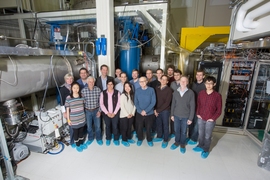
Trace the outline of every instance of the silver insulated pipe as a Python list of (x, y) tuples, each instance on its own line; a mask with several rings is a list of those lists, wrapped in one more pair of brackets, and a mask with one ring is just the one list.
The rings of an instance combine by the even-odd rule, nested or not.
[(71, 56), (66, 57), (58, 56), (53, 57), (51, 62), (51, 56), (7, 56), (3, 57), (0, 57), (0, 102), (8, 100), (26, 95), (46, 89), (45, 88), (48, 81), (48, 87), (51, 88), (56, 86), (52, 74), (52, 69), (54, 74), (56, 81), (59, 86), (64, 83), (64, 78), (65, 74), (69, 73), (73, 74), (75, 78), (79, 78), (79, 69), (84, 66), (77, 57)]

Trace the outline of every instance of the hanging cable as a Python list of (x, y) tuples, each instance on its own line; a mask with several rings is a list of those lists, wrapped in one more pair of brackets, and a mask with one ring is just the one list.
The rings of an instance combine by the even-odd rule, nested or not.
[[(59, 150), (58, 152), (52, 152), (52, 151), (48, 151), (48, 154), (51, 154), (51, 155), (57, 155), (57, 154), (60, 154), (64, 150), (64, 147), (65, 147), (63, 143), (59, 141), (57, 145), (58, 146), (61, 145), (61, 147), (58, 148), (57, 150)], [(60, 149), (60, 150), (59, 149)]]
[(0, 79), (0, 81), (5, 82), (7, 84), (11, 85), (12, 86), (16, 86), (18, 82), (17, 75), (17, 69), (15, 64), (11, 58), (12, 57), (8, 56), (13, 65), (14, 71), (14, 82), (12, 83), (6, 81), (2, 79)]
[[(43, 109), (44, 109), (44, 104), (47, 92), (49, 84), (49, 79), (51, 78), (51, 74), (50, 67), (48, 71), (48, 76), (46, 85), (44, 94), (40, 108)], [(51, 57), (52, 60), (53, 56), (53, 54)]]

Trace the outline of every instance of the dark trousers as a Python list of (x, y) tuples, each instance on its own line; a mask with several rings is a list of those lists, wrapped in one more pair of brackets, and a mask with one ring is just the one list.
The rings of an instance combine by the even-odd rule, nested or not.
[(119, 140), (119, 134), (118, 125), (119, 117), (119, 113), (118, 113), (112, 118), (108, 117), (106, 114), (102, 113), (103, 115), (103, 116), (105, 123), (106, 127), (105, 128), (106, 140), (111, 140), (112, 136), (112, 132), (114, 135), (114, 140)]
[(84, 136), (83, 138), (84, 134), (84, 126), (80, 128), (72, 128), (73, 130), (74, 141), (76, 144), (76, 146), (81, 146), (79, 145), (83, 144), (83, 142)]
[[(175, 134), (174, 127), (174, 120), (173, 122), (170, 118), (170, 132), (171, 134)], [(170, 117), (171, 117), (171, 116), (170, 115)]]
[(147, 116), (143, 116), (140, 114), (136, 112), (136, 123), (138, 139), (140, 141), (144, 140), (143, 139), (143, 128), (145, 125), (146, 129), (146, 137), (148, 142), (152, 141), (151, 132), (153, 122), (155, 118), (155, 115), (153, 114)]
[(157, 129), (157, 121), (156, 123), (157, 119), (155, 117), (153, 120), (152, 127), (151, 133), (152, 131), (152, 133), (156, 133)]
[(129, 118), (125, 117), (126, 118), (120, 118), (120, 131), (122, 136), (122, 140), (125, 141), (129, 140), (127, 139), (132, 139), (131, 130), (134, 119), (134, 117)]
[(70, 140), (70, 144), (74, 144), (74, 134), (73, 130), (71, 126), (69, 126)]
[(168, 142), (169, 136), (169, 118), (170, 114), (169, 110), (165, 110), (161, 112), (160, 112), (156, 119), (157, 128), (156, 126), (157, 132), (157, 138), (162, 138), (163, 134), (164, 136), (164, 141), (167, 142)]
[(133, 131), (137, 132), (136, 131), (136, 112), (133, 118), (133, 122), (132, 124), (133, 128)]

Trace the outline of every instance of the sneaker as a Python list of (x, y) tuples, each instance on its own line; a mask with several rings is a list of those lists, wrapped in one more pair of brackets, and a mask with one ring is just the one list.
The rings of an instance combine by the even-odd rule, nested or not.
[(186, 152), (186, 148), (180, 148), (180, 152), (183, 154)]
[(137, 142), (137, 146), (141, 146), (142, 145), (142, 141), (138, 140)]
[(97, 140), (97, 144), (101, 146), (103, 145), (103, 140)]
[(196, 145), (198, 143), (190, 139), (187, 143), (189, 145)]
[(196, 152), (202, 152), (203, 150), (203, 149), (197, 146), (194, 148), (193, 147), (193, 151)]
[(122, 141), (122, 143), (125, 147), (129, 147), (131, 145), (126, 141)]
[(131, 133), (135, 135), (136, 135), (136, 131), (135, 130)]
[(75, 144), (71, 144), (72, 149), (73, 148), (76, 148), (76, 144), (74, 143)]
[(82, 152), (83, 150), (80, 146), (76, 146), (76, 150), (79, 152)]
[(88, 140), (88, 142), (87, 140), (85, 144), (88, 146), (92, 144), (93, 140)]
[(161, 147), (164, 149), (167, 147), (168, 143), (169, 142), (164, 142), (163, 140)]
[(202, 151), (201, 156), (204, 160), (205, 159), (208, 157), (209, 153), (210, 152)]
[(119, 140), (114, 140), (113, 142), (115, 146), (119, 146)]
[(83, 150), (87, 149), (87, 145), (85, 144), (81, 144), (80, 146)]
[(153, 143), (154, 142), (151, 141), (147, 142), (150, 147), (153, 147)]
[(174, 149), (178, 148), (178, 144), (177, 146), (174, 142), (174, 144), (172, 144), (170, 148), (172, 150), (176, 150)]
[(153, 142), (160, 142), (164, 139), (160, 138), (155, 138), (154, 137)]
[(128, 139), (128, 143), (130, 144), (134, 144), (136, 142), (132, 139)]
[(175, 134), (170, 134), (170, 138), (174, 138), (175, 136)]
[(109, 146), (110, 146), (111, 140), (106, 140), (106, 145)]

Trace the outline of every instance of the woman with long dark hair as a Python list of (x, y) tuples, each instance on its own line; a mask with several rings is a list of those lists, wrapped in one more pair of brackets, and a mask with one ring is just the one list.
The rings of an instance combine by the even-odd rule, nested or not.
[(84, 136), (83, 138), (84, 127), (86, 123), (85, 119), (84, 104), (84, 99), (81, 94), (80, 90), (80, 86), (78, 82), (73, 82), (71, 85), (71, 91), (70, 96), (67, 96), (65, 106), (66, 106), (67, 116), (67, 121), (69, 125), (73, 130), (73, 136), (77, 151), (81, 152), (88, 147), (84, 144)]
[(121, 94), (120, 101), (120, 105), (121, 109), (120, 114), (120, 130), (122, 137), (122, 144), (127, 147), (128, 147), (136, 141), (132, 140), (131, 129), (134, 119), (135, 111), (136, 109), (134, 103), (134, 94), (132, 86), (133, 85), (129, 82), (125, 82), (124, 85), (123, 93)]

